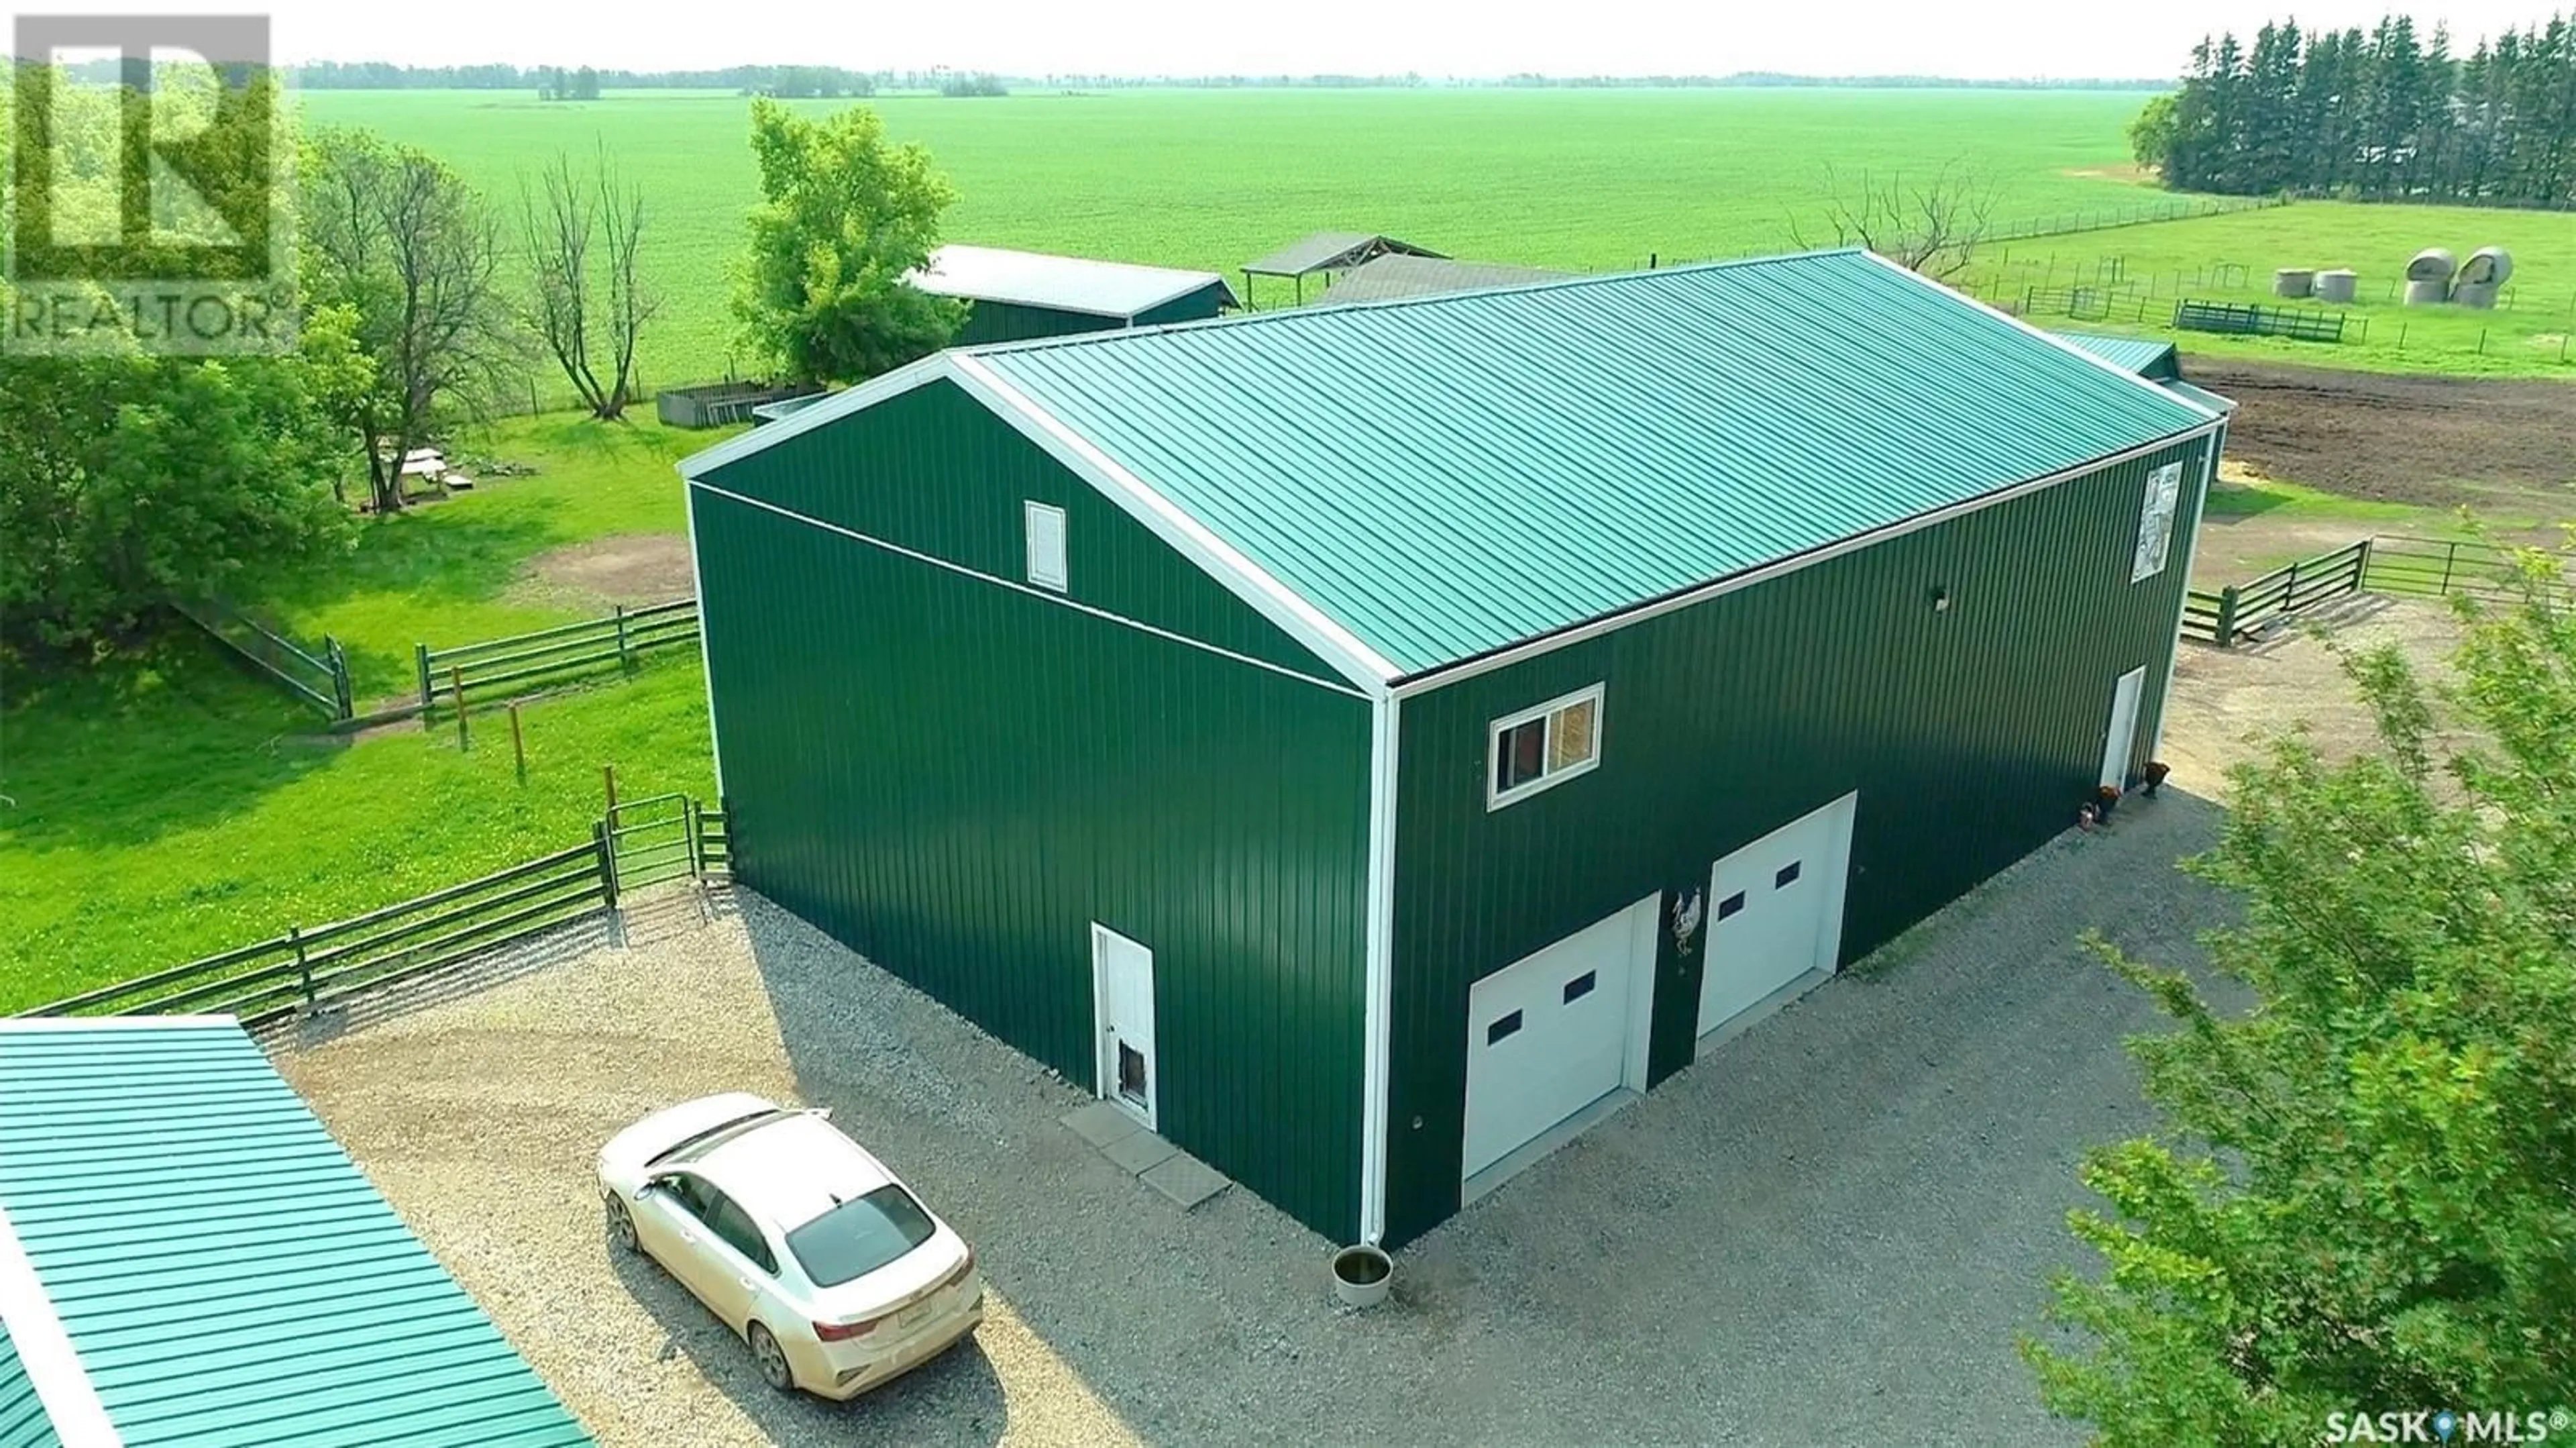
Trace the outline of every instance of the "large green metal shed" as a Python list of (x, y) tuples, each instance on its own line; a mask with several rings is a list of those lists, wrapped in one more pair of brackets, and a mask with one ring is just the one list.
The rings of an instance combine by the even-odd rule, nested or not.
[(685, 462), (712, 706), (740, 878), (1338, 1240), (1407, 1241), (1623, 1101), (2071, 825), (2099, 783), (2129, 781), (2152, 753), (2175, 649), (2191, 536), (2225, 425), (2215, 412), (1865, 253), (1844, 250), (940, 354)]
[(921, 290), (967, 302), (969, 310), (955, 340), (960, 345), (976, 345), (1208, 319), (1238, 306), (1232, 288), (1216, 274), (953, 243), (935, 250), (926, 266), (906, 278)]
[(593, 1441), (414, 1236), (240, 1027), (228, 1016), (0, 1021), (0, 1448), (340, 1448), (344, 1445), (447, 1444), (494, 1448), (573, 1448)]

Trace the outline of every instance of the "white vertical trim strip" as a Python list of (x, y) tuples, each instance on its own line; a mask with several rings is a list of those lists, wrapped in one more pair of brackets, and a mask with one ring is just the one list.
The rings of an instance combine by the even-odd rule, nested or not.
[(106, 1412), (33, 1265), (4, 1210), (0, 1208), (0, 1315), (30, 1383), (64, 1448), (122, 1448), (123, 1441)]
[(1149, 528), (1176, 550), (1371, 694), (1382, 692), (1399, 671), (1382, 656), (1217, 535), (988, 368), (980, 358), (959, 352), (944, 355), (959, 385)]
[(2035, 326), (1972, 295), (1925, 276), (1864, 247), (1861, 254), (1900, 275), (1953, 300), (1979, 310), (2141, 388), (2148, 389), (2206, 417), (2221, 417), (2218, 412), (2083, 348), (2065, 338)]
[(1378, 1244), (1385, 1234), (1390, 1125), (1392, 962), (1398, 768), (1401, 700), (1383, 694), (1372, 702), (1373, 741), (1366, 894), (1363, 1107), (1360, 1224), (1362, 1242)]
[(2174, 682), (2183, 645), (2182, 630), (2188, 610), (2197, 545), (2206, 520), (2206, 514), (2227, 432), (2224, 421), (2210, 437), (2200, 497), (2184, 552), (2182, 586), (2178, 596), (2162, 693), (2156, 699), (2157, 721), (2148, 756), (2151, 761), (2161, 758)]
[(714, 702), (711, 654), (695, 517), (697, 500), (696, 489), (684, 475), (684, 509), (692, 569), (692, 585), (700, 634), (702, 675), (710, 733), (710, 745), (718, 807), (722, 809), (725, 789), (721, 742)]

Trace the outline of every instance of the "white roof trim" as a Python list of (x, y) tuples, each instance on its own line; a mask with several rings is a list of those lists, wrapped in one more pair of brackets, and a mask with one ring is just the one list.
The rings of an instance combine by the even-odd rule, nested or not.
[(938, 353), (829, 396), (776, 421), (769, 422), (680, 460), (677, 468), (684, 478), (693, 479), (887, 398), (907, 392), (945, 376)]
[(1865, 247), (1861, 255), (1955, 302), (1977, 309), (2123, 380), (2178, 402), (2207, 419), (2221, 415), (2192, 399), (2173, 392), (2160, 384), (2079, 346), (2064, 337), (2035, 326), (1976, 297), (1925, 276)]
[(4, 1209), (0, 1209), (0, 1315), (26, 1375), (64, 1448), (122, 1448), (123, 1441), (104, 1408), (58, 1314)]
[(1339, 624), (982, 364), (974, 354), (942, 353), (959, 384), (1178, 551), (1373, 697), (1380, 695), (1401, 671)]
[(0, 1019), (0, 1034), (114, 1030), (240, 1028), (236, 1016), (222, 1014), (189, 1015), (91, 1016), (49, 1016)]

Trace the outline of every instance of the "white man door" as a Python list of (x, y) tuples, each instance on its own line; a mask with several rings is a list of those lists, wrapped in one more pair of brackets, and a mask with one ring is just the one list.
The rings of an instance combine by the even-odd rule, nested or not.
[(1698, 1031), (1704, 1037), (1812, 972), (1832, 972), (1837, 961), (1857, 795), (1853, 793), (1806, 815), (1719, 860), (1712, 869)]
[(2106, 733), (2099, 784), (2126, 790), (2129, 767), (2134, 754), (2141, 709), (2145, 671), (2143, 667), (2123, 673), (2116, 682)]
[(1097, 1094), (1134, 1112), (1149, 1129), (1158, 1129), (1153, 960), (1148, 948), (1095, 923), (1092, 927), (1098, 1036)]

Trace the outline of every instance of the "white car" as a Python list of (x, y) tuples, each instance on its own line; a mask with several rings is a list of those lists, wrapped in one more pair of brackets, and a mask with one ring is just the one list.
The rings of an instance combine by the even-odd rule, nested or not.
[(781, 1391), (801, 1389), (832, 1399), (849, 1399), (927, 1362), (974, 1331), (983, 1318), (983, 1287), (972, 1250), (879, 1161), (829, 1124), (821, 1111), (784, 1108), (755, 1095), (734, 1092), (673, 1106), (623, 1130), (600, 1151), (597, 1166), (610, 1236), (619, 1246), (653, 1257), (746, 1342), (761, 1377)]

